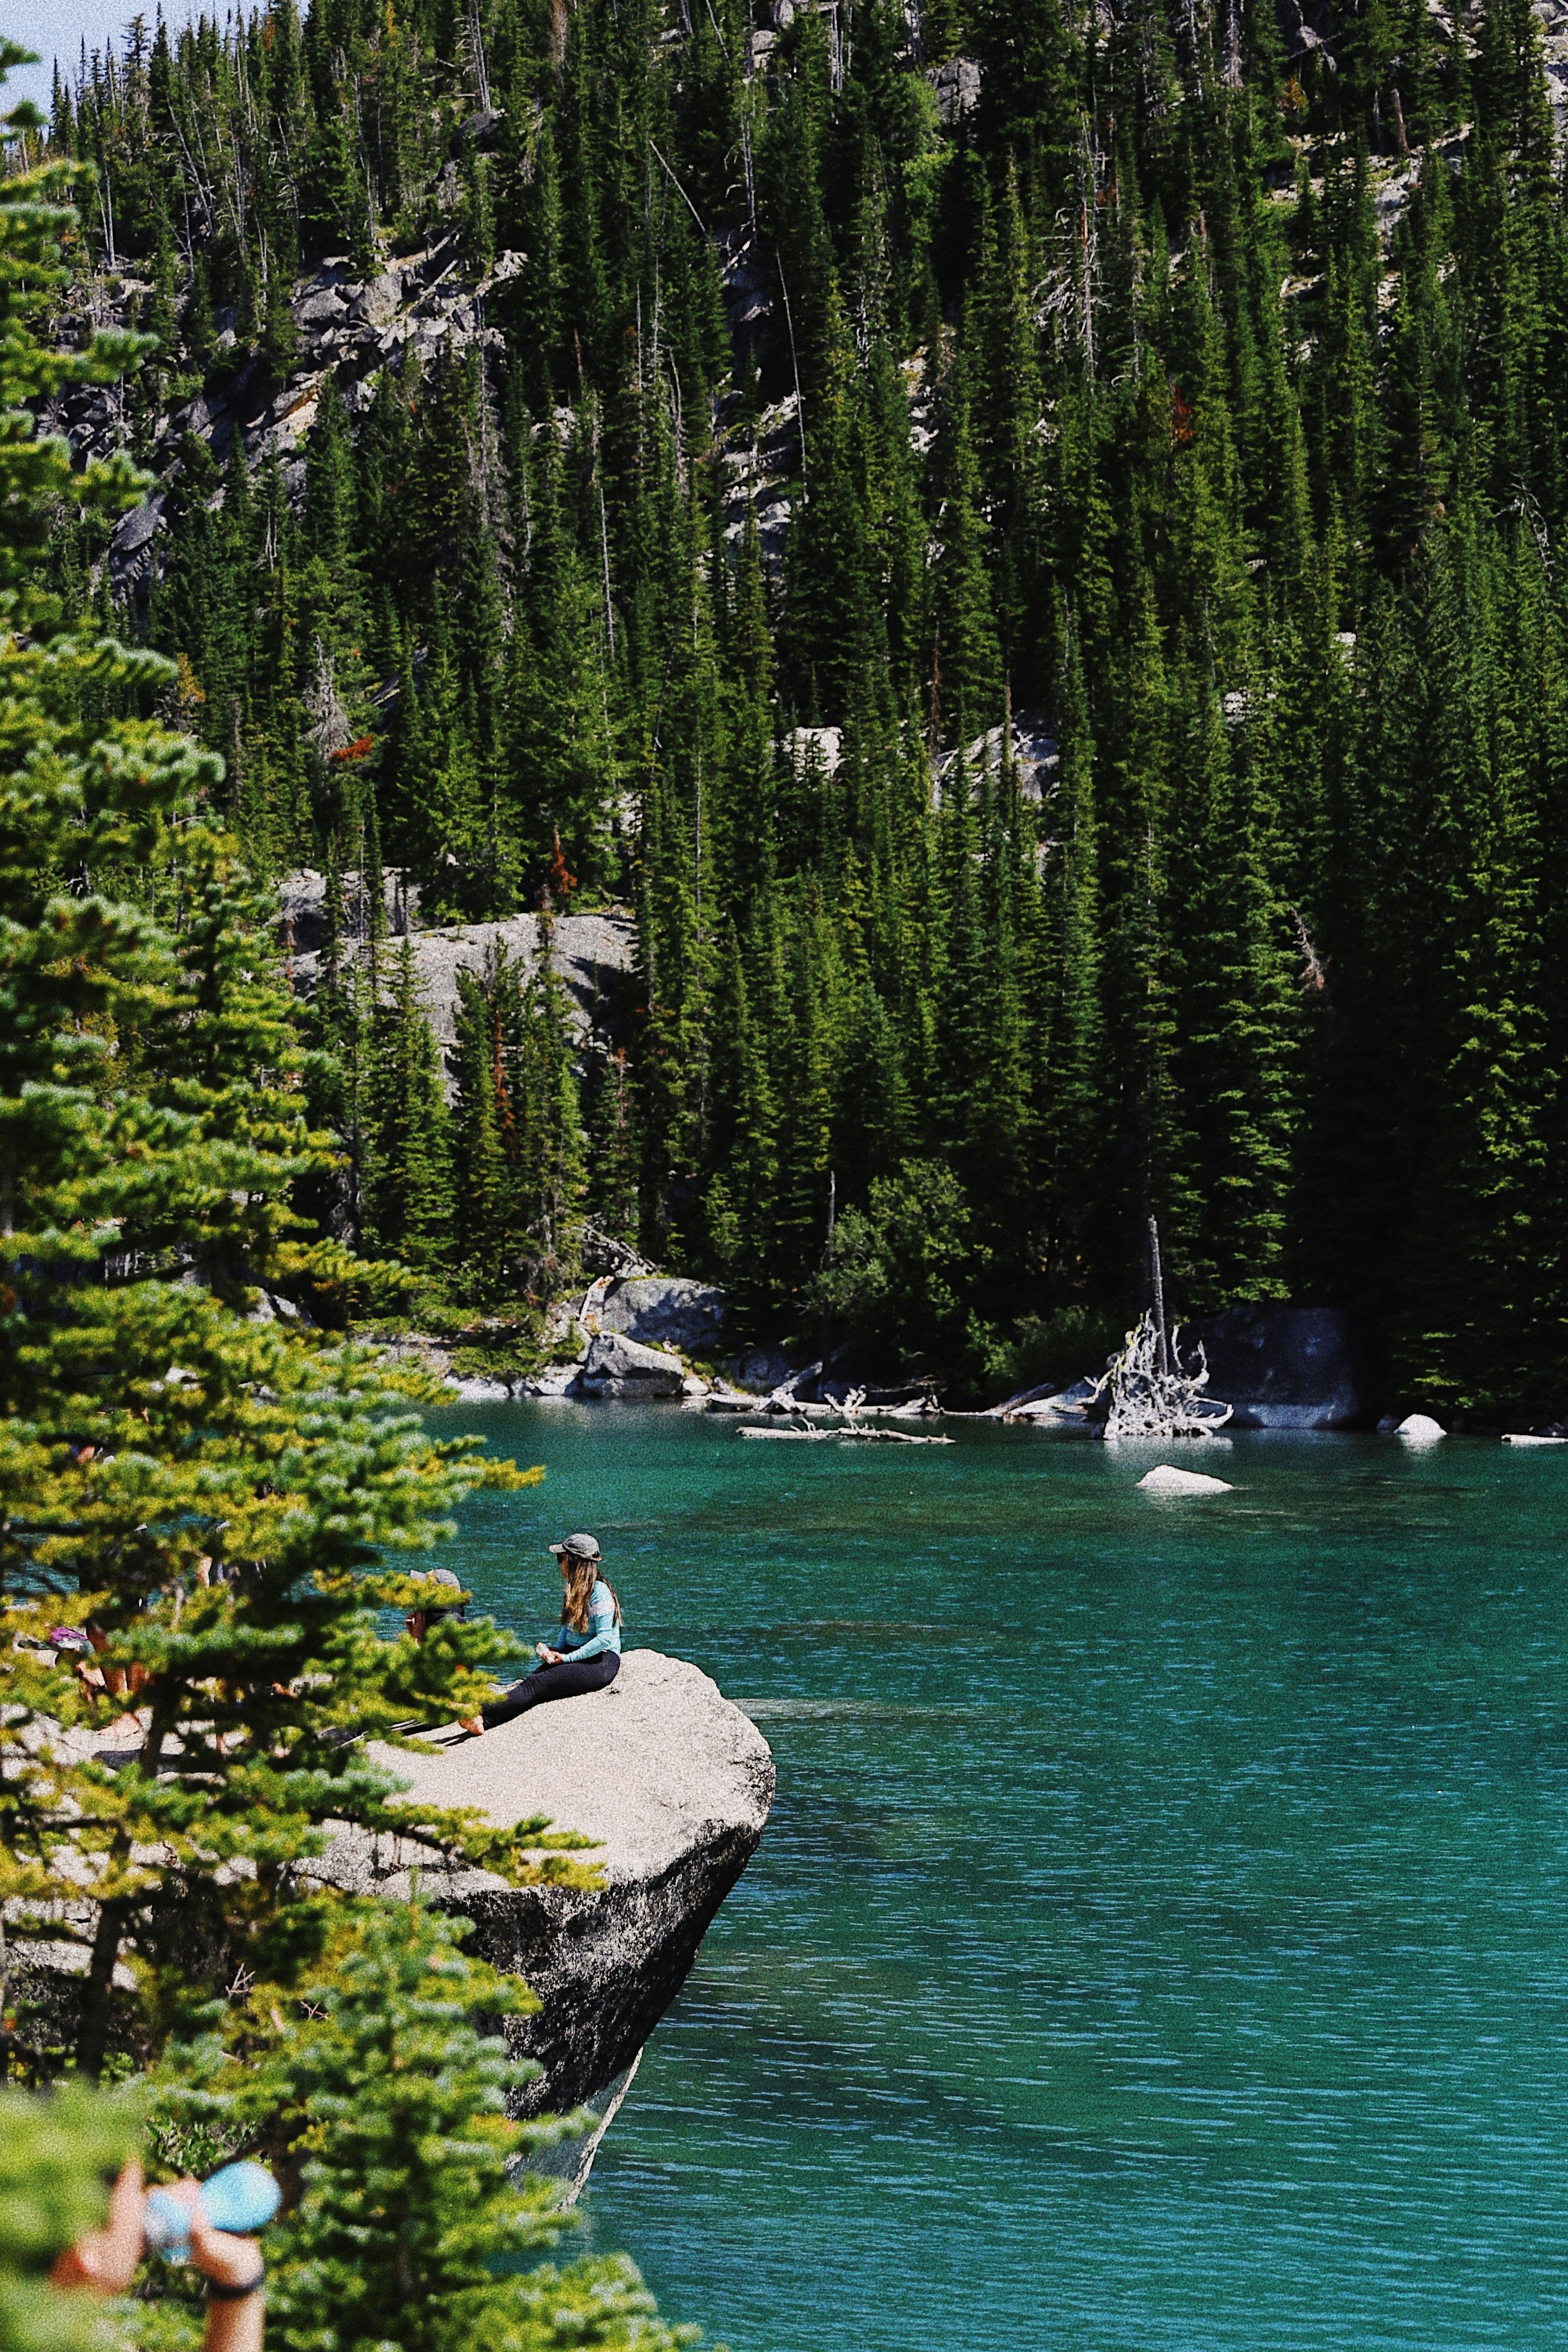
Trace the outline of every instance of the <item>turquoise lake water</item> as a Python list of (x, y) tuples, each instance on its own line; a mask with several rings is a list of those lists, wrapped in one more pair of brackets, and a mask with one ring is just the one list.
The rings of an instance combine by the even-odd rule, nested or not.
[(600, 2155), (589, 2201), (595, 2242), (631, 2250), (670, 2316), (695, 2319), (739, 2352), (1483, 2352), (1562, 2346), (1568, 2309), (1568, 1455), (1458, 1439), (1421, 1454), (1377, 1439), (1247, 1437), (1204, 1458), (1238, 1488), (1216, 1501), (1160, 1503), (1133, 1491), (1150, 1455), (987, 1425), (948, 1448), (758, 1446), (721, 1422), (669, 1409), (536, 1405), (441, 1413), (551, 1475), (540, 1490), (479, 1499), (465, 1514), (459, 1562), (495, 1613), (530, 1635), (552, 1623), (555, 1571), (538, 1546), (570, 1527), (598, 1532), (636, 1643), (692, 1657), (758, 1719), (778, 1759), (778, 1802), (760, 1852), (721, 1913)]

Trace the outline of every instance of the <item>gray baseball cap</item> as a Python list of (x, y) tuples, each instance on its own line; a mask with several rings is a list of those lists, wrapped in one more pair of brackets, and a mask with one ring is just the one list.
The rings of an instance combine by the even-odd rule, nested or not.
[(460, 1578), (451, 1570), (444, 1568), (416, 1572), (415, 1580), (429, 1589), (428, 1597), (420, 1597), (411, 1605), (410, 1622), (415, 1612), (422, 1613), (428, 1624), (437, 1624), (451, 1615), (465, 1620), (467, 1609), (461, 1604), (462, 1584)]
[(569, 1535), (563, 1542), (551, 1545), (549, 1549), (558, 1558), (566, 1553), (583, 1559), (596, 1560), (600, 1558), (600, 1547), (596, 1538), (588, 1534), (578, 1532)]

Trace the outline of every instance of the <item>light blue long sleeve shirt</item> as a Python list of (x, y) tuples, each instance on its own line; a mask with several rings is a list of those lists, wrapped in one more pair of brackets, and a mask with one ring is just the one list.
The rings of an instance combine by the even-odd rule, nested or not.
[(586, 1635), (563, 1623), (549, 1644), (578, 1663), (609, 1651), (622, 1652), (622, 1629), (616, 1622), (614, 1601), (603, 1583), (595, 1585), (588, 1605), (590, 1628)]

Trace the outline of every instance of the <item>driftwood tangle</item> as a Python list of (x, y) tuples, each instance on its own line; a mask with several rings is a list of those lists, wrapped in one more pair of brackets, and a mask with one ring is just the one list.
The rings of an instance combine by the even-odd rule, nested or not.
[(1167, 1341), (1152, 1313), (1146, 1312), (1126, 1337), (1123, 1348), (1098, 1385), (1099, 1393), (1109, 1388), (1110, 1405), (1102, 1433), (1109, 1440), (1195, 1438), (1212, 1435), (1231, 1417), (1232, 1406), (1205, 1397), (1209, 1374), (1203, 1347), (1197, 1345), (1194, 1369), (1182, 1365), (1179, 1328)]

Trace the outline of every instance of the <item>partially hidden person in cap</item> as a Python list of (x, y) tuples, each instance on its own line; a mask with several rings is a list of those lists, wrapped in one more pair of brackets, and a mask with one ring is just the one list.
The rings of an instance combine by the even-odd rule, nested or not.
[[(466, 1619), (466, 1610), (459, 1601), (463, 1587), (459, 1579), (451, 1570), (439, 1569), (424, 1573), (419, 1581), (432, 1589), (432, 1599), (410, 1611), (405, 1618), (405, 1629), (417, 1644), (422, 1645), (430, 1629), (448, 1616), (455, 1616), (460, 1622)], [(456, 1601), (448, 1600), (447, 1595), (459, 1596)]]
[(620, 1664), (622, 1612), (616, 1595), (601, 1572), (600, 1547), (593, 1536), (576, 1532), (549, 1548), (558, 1559), (563, 1583), (562, 1623), (552, 1643), (537, 1644), (539, 1664), (476, 1717), (462, 1718), (462, 1727), (475, 1735), (495, 1727), (543, 1703), (602, 1690), (614, 1680)]

